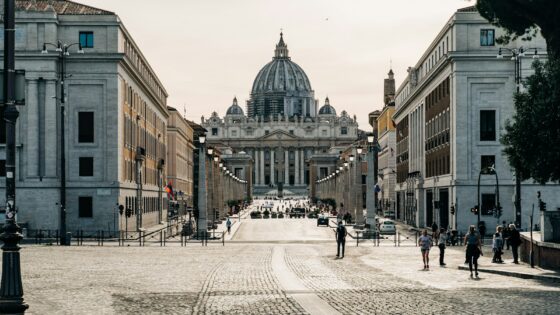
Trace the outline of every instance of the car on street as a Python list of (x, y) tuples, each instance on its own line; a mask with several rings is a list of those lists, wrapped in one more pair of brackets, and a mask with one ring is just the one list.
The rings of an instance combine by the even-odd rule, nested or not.
[(289, 213), (289, 218), (300, 218), (305, 217), (305, 209), (303, 208), (298, 207), (293, 207)]
[(396, 226), (394, 222), (390, 220), (384, 220), (386, 221), (382, 221), (379, 226), (379, 232), (382, 234), (395, 234), (396, 232)]
[(328, 227), (329, 225), (329, 218), (326, 214), (320, 213), (317, 219), (317, 226), (324, 225)]

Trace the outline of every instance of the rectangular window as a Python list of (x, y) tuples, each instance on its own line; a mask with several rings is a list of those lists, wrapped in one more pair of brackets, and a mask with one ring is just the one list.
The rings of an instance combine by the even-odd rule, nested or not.
[(495, 119), (496, 115), (495, 110), (480, 110), (480, 141), (496, 141), (496, 128)]
[(493, 155), (482, 155), (481, 158), (481, 170), (487, 169), (495, 165), (495, 156)]
[(237, 131), (236, 130), (232, 130), (232, 135), (231, 133), (232, 137), (237, 137)]
[(289, 132), (292, 136), (294, 134), (294, 130), (289, 130)]
[(265, 130), (265, 135), (268, 135), (270, 133), (269, 130)]
[(82, 218), (92, 218), (93, 216), (93, 210), (92, 197), (79, 197), (79, 217)]
[(78, 143), (94, 143), (94, 112), (78, 112)]
[(4, 160), (0, 160), (0, 177), (5, 177), (6, 175), (6, 161)]
[(82, 48), (93, 48), (94, 46), (94, 33), (90, 31), (86, 31), (88, 32), (79, 32), (79, 41), (81, 45)]
[(217, 136), (218, 134), (218, 128), (212, 128), (212, 134), (213, 136)]
[(327, 130), (322, 130), (321, 133), (322, 131), (322, 136), (327, 136)]
[(493, 29), (481, 29), (480, 34), (480, 45), (483, 46), (494, 46), (495, 44), (495, 30)]
[[(5, 144), (6, 142), (6, 127), (4, 117), (4, 110), (2, 107), (0, 110), (0, 142), (1, 144)], [(3, 96), (0, 96), (1, 97), (3, 98)]]
[(482, 202), (481, 209), (481, 215), (492, 215), (495, 207), (496, 198), (495, 194), (482, 194), (481, 197), (481, 204)]
[(94, 158), (92, 157), (80, 157), (79, 160), (79, 176), (84, 177), (89, 177), (93, 176), (94, 172)]
[(341, 127), (341, 134), (343, 135), (347, 135), (347, 127)]

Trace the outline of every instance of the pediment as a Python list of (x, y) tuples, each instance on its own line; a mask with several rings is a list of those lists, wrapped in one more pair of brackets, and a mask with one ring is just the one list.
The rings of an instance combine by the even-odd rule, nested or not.
[(283, 130), (274, 130), (268, 134), (263, 136), (258, 139), (263, 140), (289, 140), (298, 139), (298, 137), (287, 132)]

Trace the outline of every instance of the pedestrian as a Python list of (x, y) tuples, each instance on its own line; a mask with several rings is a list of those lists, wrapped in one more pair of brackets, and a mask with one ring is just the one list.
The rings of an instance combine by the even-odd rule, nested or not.
[(510, 224), (509, 226), (510, 232), (510, 236), (509, 238), (512, 251), (513, 259), (514, 259), (513, 263), (515, 264), (519, 264), (518, 257), (518, 248), (521, 243), (520, 233), (519, 232), (516, 228), (514, 224)]
[(424, 229), (418, 241), (419, 245), (421, 249), (422, 257), (424, 265), (424, 270), (429, 270), (429, 252), (432, 245), (432, 239), (428, 234), (427, 230), (425, 229)]
[(437, 243), (437, 235), (439, 228), (438, 230), (438, 226), (436, 222), (434, 221), (431, 227), (432, 229), (432, 236), (433, 240)]
[(228, 216), (226, 223), (227, 230), (228, 234), (230, 234), (232, 223), (229, 217)]
[(493, 237), (493, 245), (492, 249), (494, 254), (493, 256), (492, 263), (503, 263), (501, 256), (502, 256), (503, 242), (502, 233), (501, 235), (502, 230), (502, 226), (497, 226), (496, 232)]
[(479, 227), (480, 237), (482, 245), (484, 243), (484, 239), (486, 232), (486, 227), (484, 222), (482, 221), (481, 220)]
[(506, 245), (506, 250), (509, 250), (510, 248), (510, 232), (509, 225), (506, 224), (506, 221), (503, 221), (504, 227), (503, 225), (502, 236), (504, 241)]
[(478, 259), (481, 254), (482, 256), (481, 244), (480, 239), (478, 235), (475, 230), (475, 226), (471, 225), (469, 228), (469, 231), (464, 240), (464, 244), (466, 247), (466, 254), (469, 265), (470, 277), (473, 278), (473, 266), (474, 264), (475, 275), (478, 279)]
[(438, 236), (438, 244), (440, 256), (439, 257), (439, 262), (440, 266), (445, 266), (444, 259), (445, 250), (448, 237), (448, 236), (445, 229), (441, 227)]
[[(347, 231), (345, 227), (342, 223), (343, 222), (339, 221), (338, 226), (335, 232), (337, 244), (337, 258), (344, 258), (345, 244), (345, 240), (347, 233)], [(342, 255), (341, 252), (341, 248), (342, 250)]]

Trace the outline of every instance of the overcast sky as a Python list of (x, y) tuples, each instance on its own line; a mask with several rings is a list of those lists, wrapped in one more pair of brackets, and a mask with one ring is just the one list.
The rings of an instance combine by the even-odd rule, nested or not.
[(339, 114), (344, 109), (352, 115), (356, 113), (361, 130), (370, 130), (367, 121), (367, 113), (383, 107), (383, 80), (387, 75), (391, 60), (398, 88), (406, 73), (407, 67), (415, 63), (456, 9), (475, 3), (463, 0), (286, 0), (278, 1), (262, 0), (74, 0), (82, 3), (114, 12), (119, 15), (169, 93), (168, 104), (181, 110), (186, 105), (188, 118), (200, 123), (201, 115), (207, 117), (216, 110), (222, 117), (236, 95), (244, 109), (255, 77), (260, 69), (271, 60), (282, 27), (292, 60), (305, 69), (321, 107), (327, 94)]

